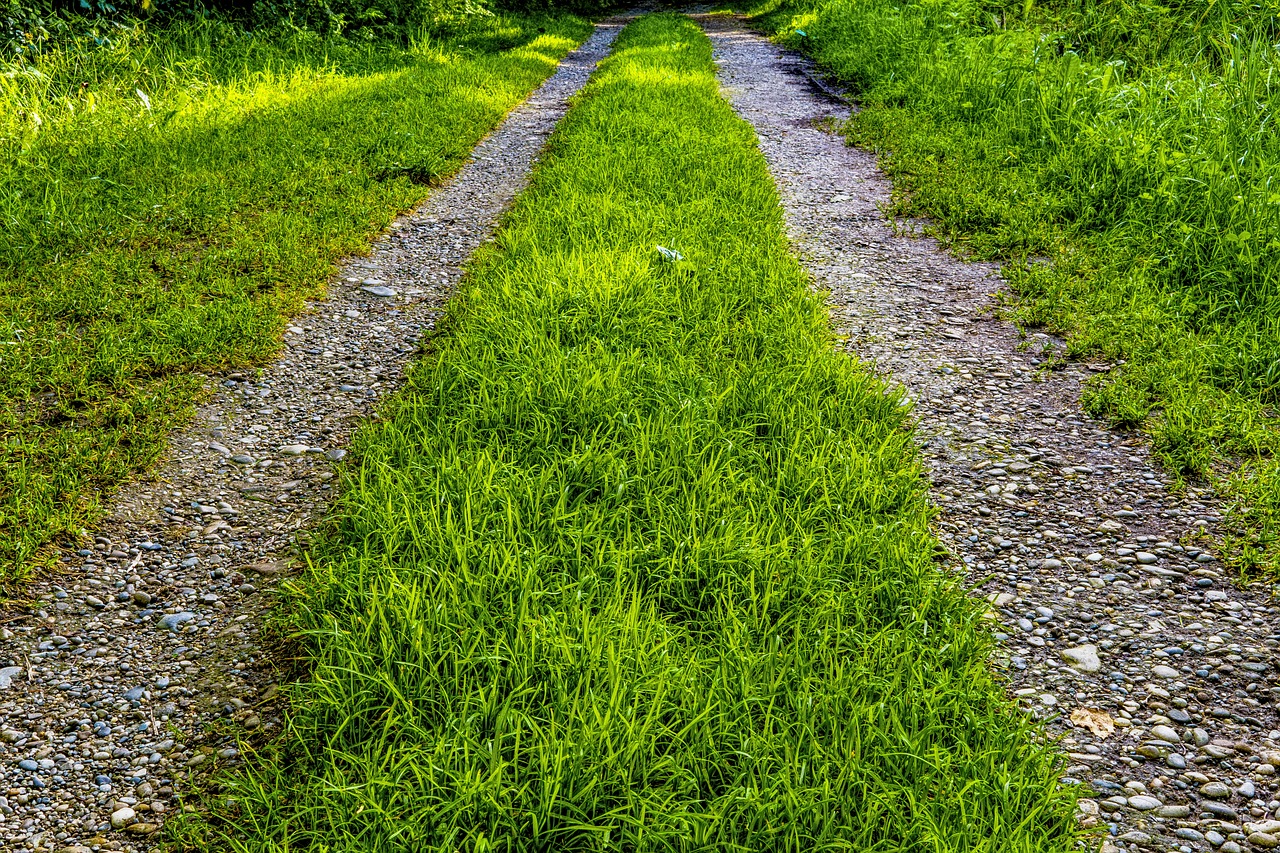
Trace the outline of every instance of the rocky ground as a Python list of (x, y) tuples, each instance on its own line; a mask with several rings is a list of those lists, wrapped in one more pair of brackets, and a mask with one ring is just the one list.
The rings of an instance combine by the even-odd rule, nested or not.
[(1210, 548), (1223, 510), (1210, 490), (1171, 492), (1140, 435), (1115, 432), (1081, 413), (1080, 386), (1104, 365), (1074, 364), (1048, 372), (1046, 360), (1060, 343), (1039, 333), (1024, 339), (1013, 326), (992, 316), (1001, 282), (994, 267), (956, 260), (933, 241), (896, 232), (882, 213), (892, 189), (871, 154), (847, 147), (830, 129), (848, 117), (848, 107), (815, 85), (809, 65), (722, 15), (700, 18), (714, 42), (726, 95), (753, 125), (781, 190), (790, 231), (819, 287), (830, 292), (831, 309), (851, 353), (871, 362), (910, 397), (939, 515), (936, 529), (960, 569), (989, 598), (1000, 621), (1001, 661), (1019, 704), (1046, 722), (1067, 753), (1066, 777), (1087, 784), (1078, 819), (1103, 834), (1103, 850), (1238, 851), (1280, 847), (1280, 717), (1276, 710), (1280, 613), (1269, 590), (1234, 586)]
[(78, 551), (65, 553), (56, 576), (32, 584), (30, 606), (0, 615), (0, 848), (14, 852), (142, 849), (180, 801), (190, 776), (237, 756), (236, 735), (275, 728), (273, 673), (263, 660), (261, 631), (272, 588), (287, 574), (299, 541), (328, 506), (337, 462), (353, 428), (399, 385), (420, 337), (432, 328), (469, 255), (493, 233), (498, 218), (524, 184), (550, 132), (617, 34), (621, 20), (605, 21), (544, 85), (477, 148), (471, 161), (417, 212), (394, 223), (368, 257), (346, 263), (326, 299), (288, 325), (281, 359), (258, 372), (211, 378), (212, 393), (189, 429), (174, 437), (169, 455), (144, 481), (128, 484), (112, 502), (112, 514)]
[[(715, 42), (727, 95), (755, 127), (781, 189), (791, 232), (853, 353), (873, 363), (912, 399), (939, 512), (938, 534), (1000, 619), (1001, 660), (1017, 700), (1060, 738), (1069, 761), (1065, 776), (1088, 785), (1079, 820), (1105, 834), (1104, 850), (1237, 851), (1280, 847), (1280, 717), (1276, 711), (1280, 617), (1268, 591), (1234, 586), (1211, 551), (1222, 508), (1208, 489), (1171, 493), (1140, 436), (1114, 432), (1081, 414), (1079, 388), (1102, 364), (1046, 370), (1059, 343), (1042, 334), (1026, 338), (992, 314), (1001, 282), (994, 267), (958, 261), (928, 239), (899, 234), (881, 214), (891, 189), (870, 154), (846, 147), (830, 130), (849, 110), (812, 83), (812, 68), (729, 19), (701, 18)], [(195, 773), (236, 757), (236, 734), (272, 731), (273, 673), (262, 660), (264, 610), (307, 530), (328, 505), (334, 470), (353, 427), (398, 383), (421, 335), (432, 329), (468, 255), (489, 236), (565, 106), (611, 43), (621, 22), (610, 21), (478, 149), (472, 162), (420, 210), (396, 223), (370, 256), (347, 264), (326, 300), (292, 322), (281, 360), (254, 374), (216, 377), (211, 398), (151, 476), (123, 489), (89, 547), (64, 555), (60, 573), (33, 585), (31, 606), (0, 615), (0, 847), (17, 852), (143, 849)]]

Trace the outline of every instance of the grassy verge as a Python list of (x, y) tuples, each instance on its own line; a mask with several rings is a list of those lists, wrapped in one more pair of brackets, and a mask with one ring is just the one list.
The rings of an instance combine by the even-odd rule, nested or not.
[(1098, 4), (1061, 0), (1040, 4), (898, 0), (786, 0), (755, 9), (766, 26), (816, 58), (855, 89), (864, 108), (847, 128), (851, 141), (878, 150), (898, 189), (897, 213), (930, 216), (939, 235), (967, 252), (1001, 260), (1019, 298), (1012, 315), (1026, 325), (1046, 325), (1068, 334), (1073, 356), (1105, 359), (1118, 366), (1086, 391), (1088, 410), (1119, 425), (1145, 426), (1170, 470), (1181, 476), (1216, 477), (1242, 502), (1234, 550), (1242, 568), (1276, 567), (1280, 500), (1279, 436), (1275, 409), (1280, 393), (1280, 143), (1270, 121), (1280, 106), (1280, 55), (1272, 44), (1279, 8), (1274, 4)]
[[(832, 850), (1041, 851), (1070, 849), (1072, 792), (1058, 788), (1055, 760), (1008, 704), (984, 664), (992, 647), (979, 606), (934, 566), (925, 489), (899, 401), (859, 365), (835, 352), (825, 310), (787, 250), (777, 197), (751, 131), (719, 96), (706, 39), (687, 18), (656, 14), (631, 25), (555, 136), (551, 153), (508, 218), (497, 244), (474, 264), (450, 321), (383, 420), (362, 431), (333, 532), (289, 594), (312, 672), (292, 689), (287, 730), (220, 791), (225, 831), (236, 851)], [(666, 262), (657, 244), (684, 254)]]
[(171, 428), (189, 412), (202, 384), (199, 372), (258, 363), (276, 351), (283, 317), (320, 292), (338, 257), (367, 250), (370, 239), (397, 213), (422, 200), (433, 180), (455, 168), (478, 139), (550, 72), (563, 54), (590, 31), (580, 18), (490, 18), (456, 38), (411, 45), (323, 41), (312, 33), (252, 34), (217, 21), (178, 25), (160, 32), (124, 31), (108, 47), (68, 47), (0, 74), (0, 586), (20, 579), (40, 549), (56, 537), (73, 536), (98, 513), (101, 494), (157, 457)]

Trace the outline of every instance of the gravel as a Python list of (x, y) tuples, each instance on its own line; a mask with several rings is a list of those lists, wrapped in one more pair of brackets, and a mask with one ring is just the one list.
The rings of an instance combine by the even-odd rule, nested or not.
[(404, 369), (424, 335), (431, 333), (469, 255), (492, 235), (499, 217), (523, 186), (551, 131), (625, 22), (611, 18), (562, 63), (558, 71), (479, 146), (459, 174), (416, 211), (395, 221), (367, 257), (346, 262), (326, 298), (288, 325), (281, 357), (261, 371), (209, 377), (210, 397), (189, 428), (174, 436), (168, 454), (144, 479), (126, 484), (109, 501), (109, 515), (81, 549), (63, 553), (59, 572), (31, 584), (29, 608), (8, 612), (0, 628), (0, 849), (20, 853), (38, 850), (136, 850), (146, 848), (167, 814), (178, 808), (193, 775), (236, 760), (235, 735), (259, 741), (280, 731), (276, 679), (258, 636), (273, 586), (292, 571), (292, 557), (331, 502), (334, 466), (356, 425), (403, 382)]
[(1224, 512), (1220, 498), (1204, 487), (1172, 493), (1140, 434), (1113, 431), (1083, 414), (1078, 398), (1083, 381), (1110, 368), (1107, 364), (1061, 364), (1062, 341), (1040, 333), (1025, 336), (995, 316), (1002, 281), (993, 265), (962, 262), (919, 233), (921, 223), (888, 223), (882, 213), (892, 189), (872, 154), (849, 147), (831, 130), (849, 117), (849, 105), (828, 95), (809, 64), (722, 15), (699, 18), (713, 40), (727, 97), (754, 127), (779, 185), (792, 237), (821, 291), (828, 292), (833, 319), (849, 350), (904, 390), (913, 405), (917, 434), (939, 512), (935, 531), (950, 552), (951, 563), (990, 603), (999, 649), (995, 664), (1007, 675), (1009, 692), (1025, 713), (1043, 720), (1066, 754), (1065, 780), (1083, 783), (1079, 822), (1105, 832), (1102, 850), (1231, 851), (1270, 849), (1279, 844), (1280, 717), (1276, 713), (1278, 611), (1269, 591), (1235, 587), (1212, 551)]

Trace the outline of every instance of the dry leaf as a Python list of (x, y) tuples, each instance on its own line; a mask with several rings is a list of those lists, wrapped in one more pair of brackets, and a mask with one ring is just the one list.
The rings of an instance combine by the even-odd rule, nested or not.
[(1098, 738), (1104, 739), (1115, 732), (1115, 724), (1112, 718), (1104, 711), (1084, 708), (1077, 708), (1070, 714), (1070, 720), (1074, 725), (1088, 729)]
[(282, 573), (287, 567), (278, 562), (271, 561), (245, 565), (243, 569), (262, 575), (270, 575)]

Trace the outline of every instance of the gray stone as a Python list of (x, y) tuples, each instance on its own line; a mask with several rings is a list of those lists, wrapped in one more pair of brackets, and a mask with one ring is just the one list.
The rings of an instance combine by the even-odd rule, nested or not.
[(1212, 781), (1202, 785), (1199, 790), (1202, 795), (1213, 799), (1224, 799), (1231, 796), (1231, 789), (1224, 783), (1216, 781)]
[(1200, 806), (1202, 810), (1220, 820), (1233, 821), (1237, 819), (1238, 815), (1235, 809), (1228, 804), (1207, 799), (1201, 802)]
[(159, 620), (159, 625), (164, 628), (170, 631), (174, 631), (178, 630), (180, 626), (197, 618), (195, 613), (188, 611), (182, 611), (182, 612), (166, 615)]
[(1096, 647), (1090, 643), (1060, 651), (1061, 658), (1074, 668), (1087, 673), (1098, 672), (1101, 668), (1101, 664)]

